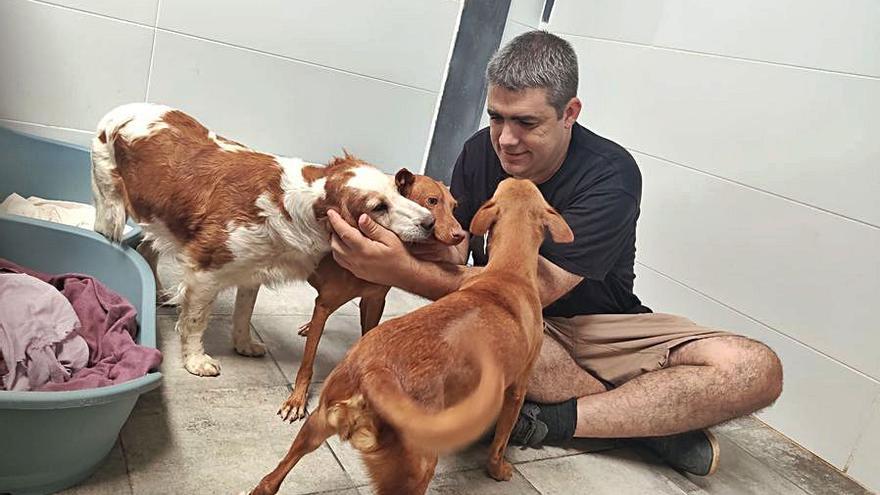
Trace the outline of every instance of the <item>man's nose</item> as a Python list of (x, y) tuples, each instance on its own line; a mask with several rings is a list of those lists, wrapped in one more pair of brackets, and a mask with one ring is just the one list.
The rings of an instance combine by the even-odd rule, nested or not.
[(501, 133), (499, 137), (499, 144), (504, 147), (512, 147), (518, 145), (518, 140), (510, 125), (504, 123)]

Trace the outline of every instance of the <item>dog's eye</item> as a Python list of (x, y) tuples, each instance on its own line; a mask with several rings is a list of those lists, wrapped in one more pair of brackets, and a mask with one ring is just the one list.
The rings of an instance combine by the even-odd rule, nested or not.
[(373, 208), (373, 212), (382, 212), (387, 211), (388, 207), (388, 205), (384, 202), (382, 202), (378, 204)]
[(439, 200), (435, 197), (429, 197), (427, 200), (427, 204), (430, 206), (436, 206), (439, 202)]

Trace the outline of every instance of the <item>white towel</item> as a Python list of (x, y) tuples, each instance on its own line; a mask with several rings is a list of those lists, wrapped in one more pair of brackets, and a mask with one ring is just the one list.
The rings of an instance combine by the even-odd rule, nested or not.
[[(90, 230), (94, 230), (94, 226), (96, 213), (95, 208), (91, 205), (74, 202), (57, 200), (49, 200), (35, 196), (31, 196), (26, 199), (15, 193), (11, 193), (0, 205), (0, 212), (2, 212), (59, 223)], [(131, 229), (130, 225), (126, 225), (123, 233), (128, 233)]]

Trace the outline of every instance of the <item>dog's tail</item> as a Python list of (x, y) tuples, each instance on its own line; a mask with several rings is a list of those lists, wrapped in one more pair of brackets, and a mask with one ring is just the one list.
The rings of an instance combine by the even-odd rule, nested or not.
[(401, 434), (408, 444), (416, 448), (437, 452), (448, 452), (465, 446), (477, 439), (484, 433), (496, 418), (503, 403), (505, 386), (503, 372), (489, 349), (485, 344), (474, 347), (474, 353), (480, 365), (480, 381), (470, 395), (454, 405), (438, 412), (428, 411), (405, 392), (396, 376), (386, 369), (365, 375), (362, 381), (363, 390), (371, 405), (382, 418), (387, 421)]
[(103, 235), (112, 242), (121, 242), (127, 217), (127, 191), (117, 168), (115, 142), (118, 136), (119, 129), (132, 119), (127, 105), (113, 110), (104, 117), (99, 124), (96, 134), (92, 139), (91, 152), (91, 184), (96, 211), (95, 226), (95, 231)]

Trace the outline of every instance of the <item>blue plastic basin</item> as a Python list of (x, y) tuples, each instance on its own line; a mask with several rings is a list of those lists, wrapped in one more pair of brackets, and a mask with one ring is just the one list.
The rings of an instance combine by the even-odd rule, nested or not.
[[(0, 203), (11, 193), (17, 193), (23, 197), (36, 196), (46, 199), (72, 201), (93, 205), (90, 168), (90, 150), (81, 147), (18, 133), (8, 129), (0, 128)], [(132, 229), (123, 236), (123, 242), (134, 247), (143, 236), (142, 230), (135, 223), (128, 221)]]
[[(73, 485), (85, 479), (96, 469), (111, 450), (120, 431), (140, 395), (159, 386), (162, 373), (152, 372), (145, 376), (122, 384), (94, 389), (62, 392), (0, 392), (0, 493), (25, 494), (51, 493)], [(156, 347), (155, 320), (155, 284), (148, 265), (133, 248), (112, 245), (100, 235), (83, 229), (15, 216), (0, 216), (0, 256), (20, 265), (51, 274), (75, 272), (91, 275), (130, 301), (138, 310), (139, 335), (136, 340), (142, 345)]]

